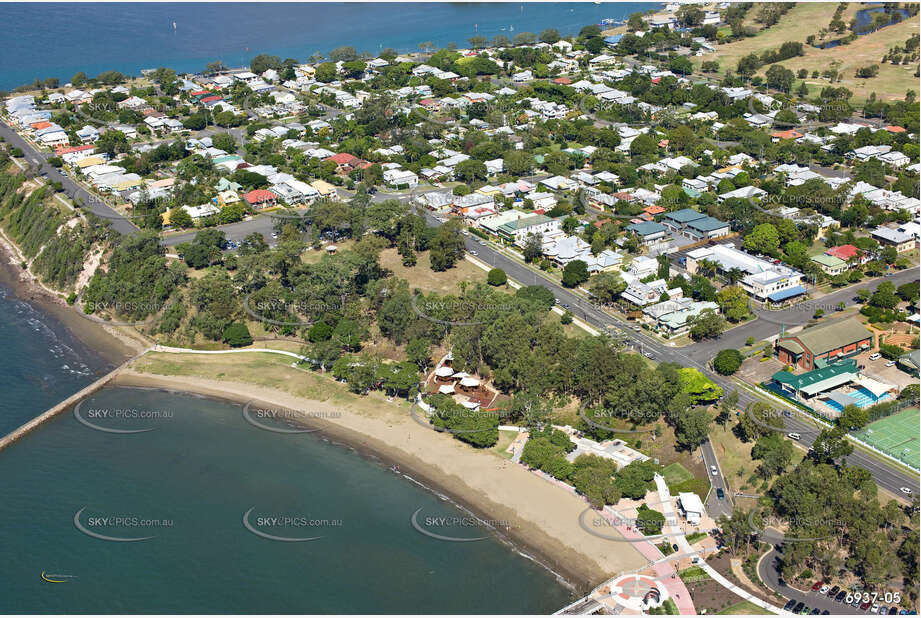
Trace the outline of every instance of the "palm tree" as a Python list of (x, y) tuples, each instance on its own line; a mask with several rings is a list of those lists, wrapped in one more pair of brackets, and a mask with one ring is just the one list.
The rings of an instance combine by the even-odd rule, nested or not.
[(745, 272), (741, 269), (737, 267), (732, 267), (726, 274), (726, 279), (730, 285), (735, 285), (744, 278)]

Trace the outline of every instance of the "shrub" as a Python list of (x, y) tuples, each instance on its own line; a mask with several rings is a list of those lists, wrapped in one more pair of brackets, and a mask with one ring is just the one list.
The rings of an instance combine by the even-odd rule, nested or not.
[(230, 323), (224, 330), (222, 335), (223, 341), (232, 347), (239, 347), (251, 345), (253, 341), (252, 337), (246, 325), (242, 323)]
[(487, 281), (490, 285), (494, 286), (498, 286), (505, 285), (509, 279), (503, 269), (497, 268), (492, 268), (488, 273)]

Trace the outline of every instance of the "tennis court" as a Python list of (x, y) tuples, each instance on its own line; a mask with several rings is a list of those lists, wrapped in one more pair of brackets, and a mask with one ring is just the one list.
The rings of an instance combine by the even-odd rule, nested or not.
[(908, 408), (896, 414), (881, 419), (872, 423), (853, 435), (858, 439), (898, 459), (904, 463), (916, 469), (921, 468), (921, 448), (919, 448), (919, 422), (921, 415), (918, 408)]

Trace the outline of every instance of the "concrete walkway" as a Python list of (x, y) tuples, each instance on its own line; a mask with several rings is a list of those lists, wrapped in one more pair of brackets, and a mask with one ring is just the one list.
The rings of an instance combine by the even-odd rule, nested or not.
[(778, 615), (792, 616), (793, 614), (771, 604), (753, 595), (741, 588), (735, 585), (702, 559), (698, 565), (713, 579), (738, 596), (751, 603)]

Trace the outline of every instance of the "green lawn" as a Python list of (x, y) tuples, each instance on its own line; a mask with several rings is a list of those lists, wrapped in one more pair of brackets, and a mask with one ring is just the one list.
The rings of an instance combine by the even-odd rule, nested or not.
[(692, 474), (678, 462), (675, 462), (665, 467), (662, 471), (662, 474), (665, 480), (669, 485), (674, 484), (678, 484), (690, 480), (694, 478)]

